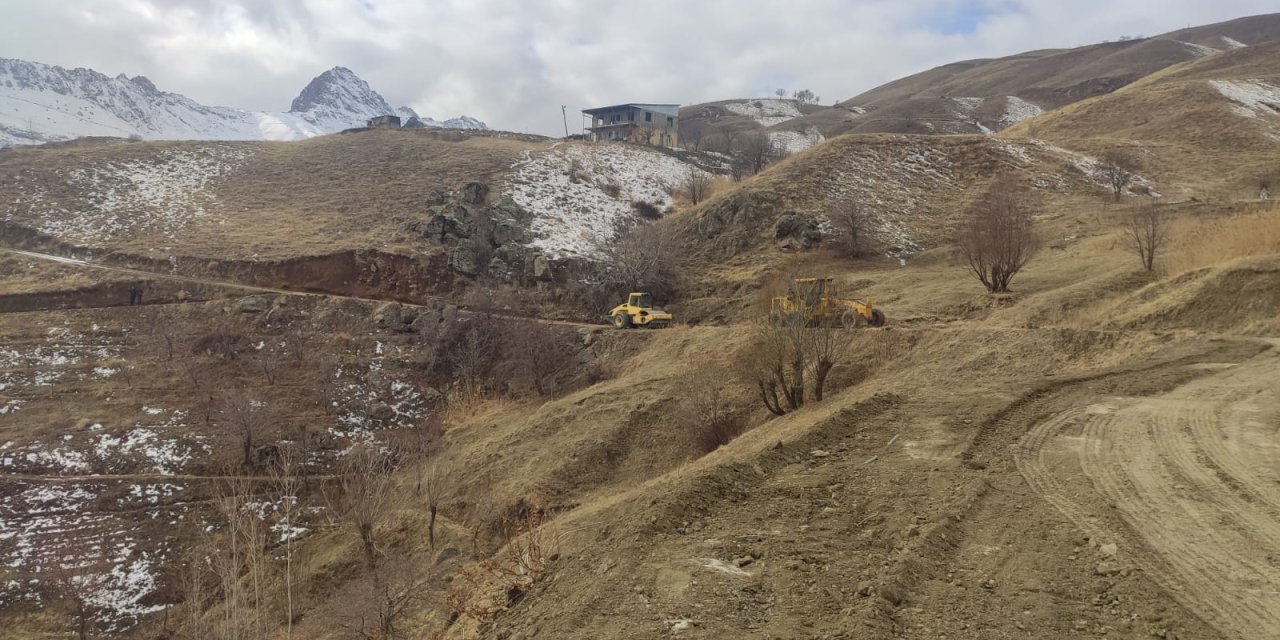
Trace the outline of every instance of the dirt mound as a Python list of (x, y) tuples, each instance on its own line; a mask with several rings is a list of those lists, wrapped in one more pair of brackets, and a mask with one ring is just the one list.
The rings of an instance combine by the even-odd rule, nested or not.
[(1116, 328), (1158, 330), (1173, 330), (1180, 329), (1262, 336), (1280, 336), (1280, 318), (1275, 311), (1280, 308), (1280, 260), (1271, 258), (1244, 261), (1222, 267), (1198, 270), (1145, 287), (1120, 304), (1109, 325)]

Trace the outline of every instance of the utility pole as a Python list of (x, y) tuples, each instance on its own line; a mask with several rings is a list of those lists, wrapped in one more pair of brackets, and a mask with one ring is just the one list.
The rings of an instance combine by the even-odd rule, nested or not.
[(564, 122), (565, 138), (569, 137), (569, 134), (567, 124), (567, 105), (562, 105), (562, 118)]

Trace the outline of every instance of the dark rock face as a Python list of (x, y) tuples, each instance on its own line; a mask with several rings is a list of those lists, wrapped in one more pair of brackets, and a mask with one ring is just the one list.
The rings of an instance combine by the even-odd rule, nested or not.
[(821, 243), (822, 235), (818, 220), (813, 215), (806, 215), (786, 214), (778, 218), (774, 226), (774, 234), (779, 243), (780, 248), (787, 250), (806, 249), (814, 247)]

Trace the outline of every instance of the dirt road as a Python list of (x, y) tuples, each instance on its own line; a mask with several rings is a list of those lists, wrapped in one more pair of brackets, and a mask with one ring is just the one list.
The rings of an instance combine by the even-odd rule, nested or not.
[[(252, 293), (266, 293), (278, 295), (301, 296), (312, 296), (351, 299), (374, 303), (394, 301), (411, 308), (423, 308), (427, 306), (402, 301), (363, 297), (332, 293), (301, 292), (287, 289), (250, 285), (229, 281), (194, 277), (101, 264), (57, 255), (0, 247), (0, 252), (28, 258), (89, 269), (121, 274), (147, 279), (158, 279), (214, 287), (230, 288)], [(499, 313), (489, 312), (488, 315), (499, 318), (521, 321), (533, 321), (543, 324), (581, 328), (597, 328), (608, 325), (538, 318)], [(459, 313), (469, 315), (478, 315), (486, 312), (459, 308)], [(441, 297), (435, 300), (442, 305), (455, 303), (451, 300)]]
[(1198, 365), (1215, 372), (1162, 395), (1141, 398), (1109, 397), (1067, 410), (1035, 425), (1016, 451), (1017, 466), (1035, 490), (1073, 522), (1096, 539), (1113, 541), (1103, 554), (1115, 556), (1097, 565), (1100, 574), (1138, 569), (1153, 577), (1173, 598), (1231, 638), (1259, 639), (1280, 637), (1280, 396), (1280, 355), (1275, 347), (1237, 365), (1208, 363)]

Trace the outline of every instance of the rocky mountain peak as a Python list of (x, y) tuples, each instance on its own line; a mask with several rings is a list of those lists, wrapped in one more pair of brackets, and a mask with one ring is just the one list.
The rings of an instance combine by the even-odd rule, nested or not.
[(295, 113), (322, 111), (358, 114), (370, 116), (392, 114), (396, 112), (379, 93), (371, 89), (367, 83), (348, 68), (337, 66), (314, 78), (292, 102), (290, 111)]

